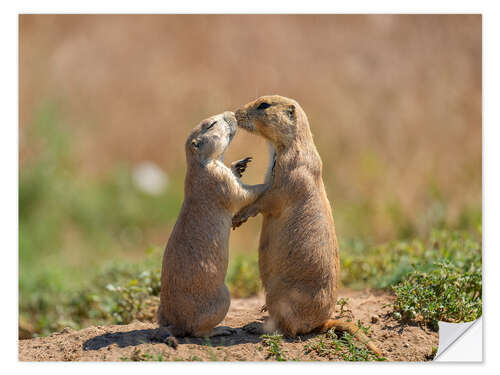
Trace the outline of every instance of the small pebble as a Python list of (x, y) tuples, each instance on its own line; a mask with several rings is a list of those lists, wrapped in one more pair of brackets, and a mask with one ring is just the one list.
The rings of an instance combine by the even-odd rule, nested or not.
[(408, 343), (404, 343), (403, 345), (406, 349), (407, 347), (408, 349), (409, 345)]
[(372, 315), (374, 316), (371, 316), (371, 322), (373, 323), (377, 323), (379, 319), (380, 318), (376, 315)]

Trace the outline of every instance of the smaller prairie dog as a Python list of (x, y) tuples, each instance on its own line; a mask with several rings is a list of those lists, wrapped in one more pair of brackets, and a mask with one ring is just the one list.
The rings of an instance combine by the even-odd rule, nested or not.
[(167, 329), (168, 333), (174, 336), (191, 336), (204, 337), (231, 334), (233, 330), (226, 327), (216, 327), (224, 318), (230, 306), (230, 294), (224, 282), (228, 264), (228, 247), (232, 216), (242, 208), (257, 199), (266, 189), (266, 184), (249, 186), (242, 184), (239, 179), (250, 158), (233, 163), (229, 169), (222, 161), (226, 150), (237, 130), (236, 119), (233, 112), (225, 112), (204, 120), (193, 129), (185, 144), (187, 167), (184, 189), (184, 201), (178, 218), (171, 234), (164, 253), (161, 278), (161, 291), (160, 304), (157, 314), (159, 325)]

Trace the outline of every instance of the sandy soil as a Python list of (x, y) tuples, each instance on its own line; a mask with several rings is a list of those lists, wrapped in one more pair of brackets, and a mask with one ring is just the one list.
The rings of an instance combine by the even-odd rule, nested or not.
[[(249, 333), (242, 329), (246, 324), (264, 319), (266, 313), (259, 312), (263, 304), (263, 295), (252, 298), (232, 300), (229, 312), (222, 324), (233, 328), (237, 331), (229, 336), (208, 339), (196, 338), (178, 338), (179, 345), (176, 349), (155, 340), (157, 325), (153, 322), (141, 322), (137, 321), (127, 325), (95, 326), (78, 331), (74, 331), (68, 328), (47, 337), (24, 340), (19, 340), (19, 361), (110, 361), (133, 360), (176, 360), (256, 361), (273, 360), (268, 347), (264, 346), (260, 337)], [(354, 321), (360, 320), (365, 325), (371, 326), (370, 335), (382, 351), (385, 358), (390, 361), (427, 361), (431, 359), (432, 347), (438, 347), (438, 334), (423, 326), (402, 324), (391, 317), (391, 303), (395, 297), (386, 292), (360, 291), (342, 290), (340, 297), (348, 297), (347, 314), (354, 315)], [(319, 356), (315, 351), (307, 353), (305, 346), (322, 338), (324, 334), (310, 334), (298, 337), (294, 340), (285, 339), (280, 345), (284, 357), (289, 360), (338, 361), (342, 360), (340, 353), (330, 353), (326, 356)]]

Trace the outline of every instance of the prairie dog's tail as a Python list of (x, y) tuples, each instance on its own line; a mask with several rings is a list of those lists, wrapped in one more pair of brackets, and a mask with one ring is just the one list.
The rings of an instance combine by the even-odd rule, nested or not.
[(335, 328), (339, 330), (348, 332), (359, 340), (363, 343), (373, 352), (378, 356), (382, 358), (382, 353), (376, 346), (363, 332), (361, 328), (350, 322), (346, 322), (341, 320), (330, 319), (321, 327), (321, 331), (325, 332), (332, 328)]

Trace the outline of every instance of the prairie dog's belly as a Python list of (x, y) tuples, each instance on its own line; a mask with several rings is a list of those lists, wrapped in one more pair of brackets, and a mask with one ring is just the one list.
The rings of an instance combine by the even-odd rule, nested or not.
[(259, 254), (263, 273), (267, 275), (277, 275), (281, 278), (288, 280), (299, 280), (303, 282), (307, 280), (314, 284), (316, 279), (333, 279), (337, 276), (331, 274), (334, 270), (334, 254), (335, 250), (334, 235), (334, 230), (328, 218), (329, 211), (310, 201), (308, 205), (295, 205), (283, 210), (279, 216), (269, 216), (265, 217), (262, 228)]

